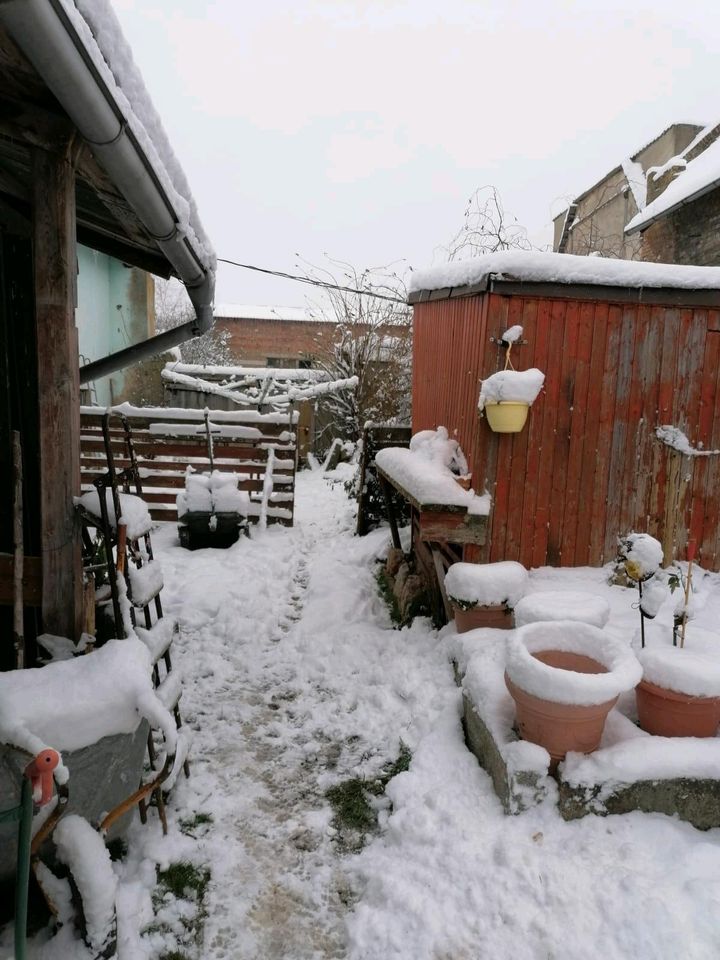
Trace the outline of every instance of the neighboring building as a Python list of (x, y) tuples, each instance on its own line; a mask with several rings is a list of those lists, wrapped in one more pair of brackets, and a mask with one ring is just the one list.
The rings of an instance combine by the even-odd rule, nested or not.
[(218, 333), (228, 332), (227, 345), (234, 359), (246, 366), (292, 367), (313, 366), (315, 357), (328, 354), (334, 338), (336, 323), (311, 318), (305, 309), (295, 307), (221, 304), (214, 307), (215, 328)]
[(625, 229), (647, 210), (649, 204), (687, 162), (708, 146), (713, 128), (682, 123), (672, 125), (639, 151), (624, 160), (597, 183), (577, 197), (564, 212), (554, 219), (553, 251), (583, 255), (594, 253), (622, 259), (665, 260), (669, 262), (711, 262), (706, 260), (678, 259), (667, 246), (662, 257), (654, 254), (659, 251), (645, 249), (645, 240), (634, 230)]

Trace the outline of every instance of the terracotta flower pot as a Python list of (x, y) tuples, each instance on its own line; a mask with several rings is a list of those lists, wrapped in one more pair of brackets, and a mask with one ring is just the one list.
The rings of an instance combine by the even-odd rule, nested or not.
[[(607, 715), (617, 701), (618, 696), (598, 704), (586, 705), (559, 703), (536, 696), (523, 690), (512, 682), (506, 672), (505, 677), (506, 685), (516, 704), (516, 722), (521, 738), (545, 747), (552, 758), (551, 769), (570, 751), (590, 753), (597, 749), (601, 740)], [(542, 651), (532, 655), (539, 661), (557, 669), (586, 674), (596, 674), (607, 673), (607, 668), (597, 661), (587, 656), (560, 651)]]
[(479, 628), (512, 629), (512, 611), (504, 605), (480, 605), (467, 609), (463, 609), (453, 603), (455, 625), (458, 633), (462, 633)]
[(641, 728), (647, 732), (658, 736), (671, 737), (715, 737), (720, 723), (720, 697), (698, 697), (667, 689), (643, 679), (636, 689), (636, 697), (638, 717)]
[(622, 691), (633, 689), (642, 677), (642, 669), (629, 647), (595, 627), (581, 622), (566, 620), (550, 622), (536, 622), (520, 628), (509, 638), (505, 678), (506, 685), (515, 702), (517, 727), (522, 738), (546, 748), (551, 758), (551, 770), (570, 751), (590, 753), (599, 747), (606, 718)]

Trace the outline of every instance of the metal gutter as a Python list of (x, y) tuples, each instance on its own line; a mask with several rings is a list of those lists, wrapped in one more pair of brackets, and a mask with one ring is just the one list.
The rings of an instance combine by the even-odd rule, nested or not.
[(196, 313), (195, 320), (87, 365), (80, 369), (81, 383), (100, 378), (139, 360), (156, 355), (183, 341), (208, 331), (213, 326), (214, 273), (205, 266), (192, 241), (180, 227), (180, 218), (142, 147), (128, 125), (120, 105), (96, 66), (75, 26), (60, 0), (3, 0), (0, 4), (0, 20), (62, 106), (118, 189), (186, 287)]

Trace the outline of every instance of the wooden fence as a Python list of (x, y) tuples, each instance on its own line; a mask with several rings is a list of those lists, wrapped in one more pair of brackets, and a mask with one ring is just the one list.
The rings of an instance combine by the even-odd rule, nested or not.
[[(297, 414), (260, 414), (250, 411), (210, 411), (207, 419), (204, 411), (172, 408), (140, 408), (125, 404), (111, 409), (110, 426), (111, 445), (116, 469), (128, 467), (123, 419), (129, 424), (140, 471), (143, 497), (154, 520), (177, 521), (176, 497), (184, 488), (187, 467), (203, 472), (210, 468), (210, 455), (215, 469), (239, 474), (238, 488), (248, 492), (251, 502), (250, 519), (255, 522), (265, 513), (268, 522), (293, 525), (296, 463), (296, 436)], [(81, 479), (83, 491), (91, 489), (93, 481), (107, 471), (106, 449), (102, 431), (103, 408), (81, 407)]]

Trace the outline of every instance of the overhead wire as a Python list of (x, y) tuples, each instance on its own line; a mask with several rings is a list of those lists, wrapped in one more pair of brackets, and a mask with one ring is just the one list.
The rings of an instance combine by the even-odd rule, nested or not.
[(218, 262), (294, 281), (322, 288), (336, 290), (359, 295), (370, 296), (375, 298), (406, 305), (406, 299), (365, 289), (359, 289), (303, 276), (241, 263), (231, 260), (217, 257)]

